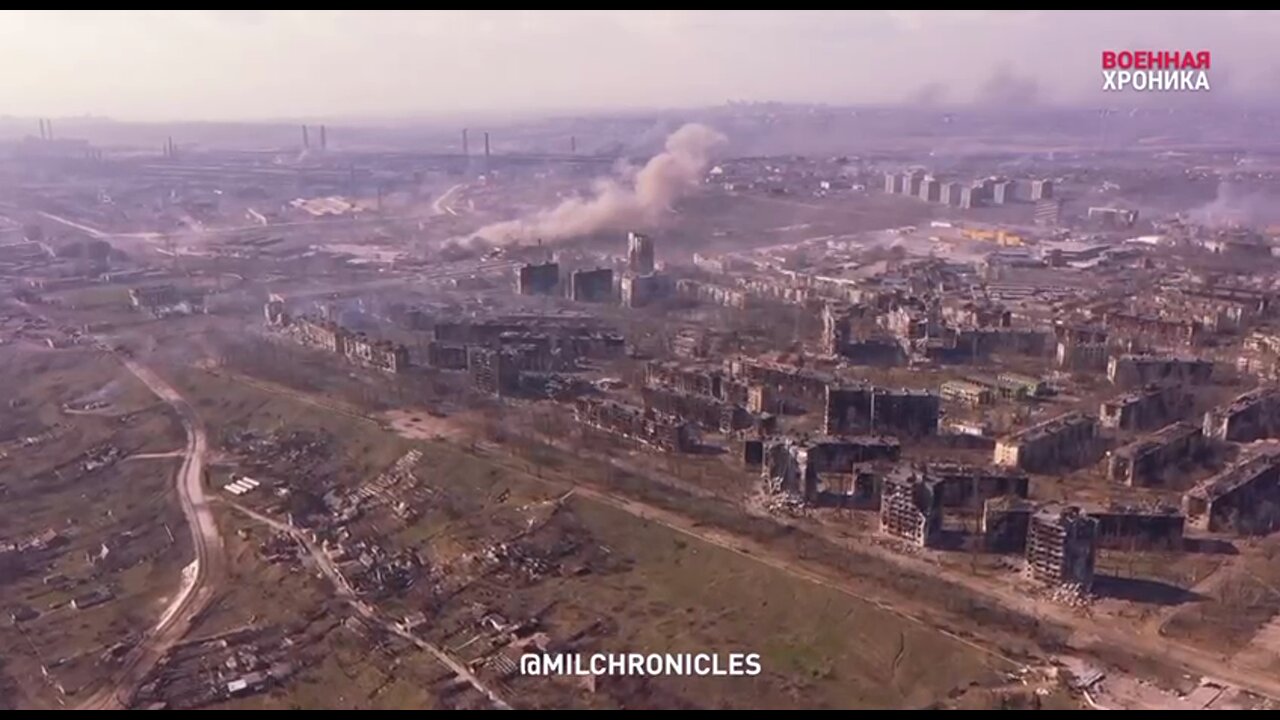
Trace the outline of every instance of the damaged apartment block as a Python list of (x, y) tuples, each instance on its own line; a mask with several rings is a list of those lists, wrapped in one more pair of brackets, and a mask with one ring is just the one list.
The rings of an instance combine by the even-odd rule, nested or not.
[(1202, 423), (1205, 436), (1231, 442), (1246, 442), (1280, 436), (1280, 387), (1262, 387), (1241, 395), (1227, 405), (1207, 412)]
[(1177, 385), (1152, 385), (1130, 392), (1100, 404), (1100, 421), (1103, 428), (1115, 430), (1138, 431), (1160, 427), (1171, 421), (1184, 417), (1190, 409), (1192, 399)]
[(539, 264), (527, 264), (520, 266), (517, 272), (517, 294), (528, 296), (537, 295), (553, 295), (557, 292), (560, 281), (560, 268), (557, 262), (547, 262)]
[(665, 452), (689, 452), (696, 449), (699, 441), (693, 424), (663, 414), (651, 409), (644, 409), (612, 401), (587, 398), (580, 398), (575, 403), (575, 419), (583, 425)]
[(1094, 461), (1097, 454), (1097, 420), (1092, 416), (1077, 412), (1070, 412), (1031, 427), (997, 441), (994, 453), (994, 464), (1002, 467), (1017, 468), (1030, 472), (1052, 472), (1060, 469), (1079, 467)]
[(709, 396), (689, 393), (659, 386), (647, 386), (641, 391), (644, 404), (647, 408), (695, 422), (705, 430), (711, 431), (730, 432), (747, 429), (755, 425), (755, 418), (743, 406), (724, 402)]
[(1280, 446), (1271, 442), (1245, 451), (1243, 458), (1220, 473), (1200, 483), (1183, 495), (1183, 511), (1192, 527), (1209, 532), (1233, 532), (1241, 534), (1257, 534), (1271, 532), (1280, 522)]
[(570, 277), (570, 289), (571, 297), (574, 301), (588, 303), (606, 303), (613, 300), (613, 271), (609, 268), (599, 268), (591, 270), (578, 270), (573, 272)]
[(818, 500), (820, 475), (837, 474), (847, 479), (856, 464), (883, 460), (897, 462), (902, 449), (896, 438), (888, 437), (865, 436), (846, 438), (823, 438), (800, 440), (785, 438), (764, 441), (762, 453), (762, 476), (765, 482), (765, 491), (770, 494), (784, 493), (811, 502)]
[(902, 389), (897, 390), (864, 385), (840, 387), (828, 385), (825, 390), (825, 402), (824, 433), (835, 435), (857, 432), (884, 432), (912, 436), (937, 435), (940, 410), (940, 399), (938, 395), (927, 391)]
[(1030, 516), (1026, 544), (1026, 573), (1029, 578), (1053, 586), (1079, 587), (1087, 592), (1092, 586), (1096, 559), (1098, 528), (1097, 520), (1087, 515), (1078, 507), (1053, 505), (1039, 509)]
[(1174, 467), (1199, 461), (1206, 450), (1206, 444), (1201, 428), (1186, 422), (1176, 422), (1112, 452), (1107, 462), (1107, 475), (1110, 480), (1130, 486), (1154, 486), (1165, 485), (1164, 476), (1167, 470)]
[(1107, 369), (1107, 377), (1115, 386), (1123, 388), (1133, 388), (1155, 383), (1171, 383), (1183, 385), (1203, 385), (1211, 381), (1213, 370), (1213, 362), (1199, 358), (1165, 355), (1149, 355), (1128, 354), (1110, 358)]
[(883, 478), (880, 508), (880, 528), (883, 533), (906, 541), (918, 547), (929, 547), (935, 544), (942, 526), (942, 504), (936, 481), (910, 467), (901, 467)]
[(293, 324), (293, 337), (301, 344), (322, 349), (328, 352), (340, 355), (353, 364), (392, 373), (403, 373), (409, 366), (408, 350), (405, 346), (371, 338), (362, 333), (353, 333), (333, 321), (304, 317)]

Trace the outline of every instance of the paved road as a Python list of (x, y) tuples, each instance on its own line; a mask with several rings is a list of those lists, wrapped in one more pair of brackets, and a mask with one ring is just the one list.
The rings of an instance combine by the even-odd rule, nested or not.
[(307, 549), (319, 568), (334, 585), (341, 597), (366, 619), (409, 641), (421, 649), (427, 651), (489, 699), (496, 709), (508, 710), (512, 709), (504, 699), (487, 686), (464, 665), (450, 656), (437, 646), (402, 628), (395, 622), (381, 615), (375, 607), (360, 599), (326, 554), (300, 530), (232, 501), (224, 501), (226, 505), (259, 522), (290, 535), (300, 544)]
[(81, 709), (116, 709), (128, 707), (133, 692), (169, 649), (186, 635), (195, 619), (208, 605), (226, 572), (222, 541), (204, 492), (203, 481), (207, 439), (206, 432), (195, 411), (174, 388), (148, 368), (133, 360), (123, 359), (125, 366), (156, 395), (166, 402), (178, 413), (187, 435), (184, 459), (175, 479), (181, 508), (190, 530), (195, 550), (194, 577), (190, 583), (185, 583), (142, 642), (127, 655), (108, 686), (89, 697), (81, 705)]

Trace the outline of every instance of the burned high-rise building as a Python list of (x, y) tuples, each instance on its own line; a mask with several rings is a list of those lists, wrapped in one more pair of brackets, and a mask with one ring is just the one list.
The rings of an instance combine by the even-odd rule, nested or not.
[(517, 273), (517, 292), (522, 295), (554, 295), (559, 286), (560, 278), (560, 271), (559, 264), (555, 262), (548, 262), (539, 264), (526, 264), (519, 267)]
[(937, 434), (941, 400), (937, 394), (922, 390), (880, 388), (868, 385), (839, 386), (828, 385), (825, 392), (824, 432), (835, 435), (858, 432), (888, 433), (919, 436)]
[(603, 303), (611, 301), (613, 297), (613, 270), (608, 268), (601, 268), (592, 270), (576, 270), (571, 275), (571, 295), (572, 299), (579, 302), (596, 303)]
[(467, 350), (467, 368), (475, 389), (492, 395), (503, 396), (514, 394), (518, 390), (520, 382), (520, 373), (517, 355), (512, 350), (472, 346)]
[(640, 275), (647, 275), (655, 272), (655, 249), (654, 242), (650, 236), (631, 231), (628, 235), (628, 256), (627, 269), (629, 273)]
[(1048, 506), (1038, 510), (1030, 517), (1026, 547), (1027, 575), (1034, 580), (1056, 586), (1077, 586), (1087, 591), (1092, 585), (1096, 560), (1098, 525), (1097, 520), (1085, 514), (1078, 506)]
[(907, 465), (885, 476), (882, 481), (880, 508), (880, 528), (883, 533), (906, 541), (919, 547), (928, 547), (935, 544), (942, 527), (942, 504), (936, 482)]

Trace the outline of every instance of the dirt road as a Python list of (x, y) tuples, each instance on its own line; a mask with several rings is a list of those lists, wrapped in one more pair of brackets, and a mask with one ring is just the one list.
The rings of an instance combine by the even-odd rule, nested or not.
[(175, 478), (177, 492), (182, 511), (190, 530), (195, 550), (194, 571), (191, 582), (185, 583), (140, 644), (127, 655), (107, 686), (87, 698), (81, 705), (81, 709), (116, 709), (128, 707), (133, 692), (155, 665), (189, 630), (194, 620), (208, 605), (226, 571), (222, 541), (205, 495), (203, 484), (204, 467), (208, 444), (204, 427), (194, 410), (175, 389), (148, 368), (133, 360), (123, 359), (124, 366), (179, 415), (187, 437), (183, 461)]

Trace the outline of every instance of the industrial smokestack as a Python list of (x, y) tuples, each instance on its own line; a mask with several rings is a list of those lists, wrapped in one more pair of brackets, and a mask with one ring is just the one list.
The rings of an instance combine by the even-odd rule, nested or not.
[(462, 131), (462, 151), (465, 156), (469, 155), (468, 136), (468, 129), (464, 128)]
[(54, 135), (52, 129), (52, 124), (50, 119), (46, 119), (45, 124), (46, 125), (47, 137), (48, 140), (54, 140)]
[(487, 159), (490, 155), (490, 137), (489, 132), (486, 131), (484, 134), (484, 150), (485, 156)]
[(326, 126), (321, 124), (320, 129), (320, 150), (327, 150), (327, 143)]
[(39, 122), (39, 130), (41, 140), (47, 139), (46, 131), (45, 128), (44, 119), (40, 117)]
[(570, 136), (570, 154), (576, 154), (576, 136)]
[(304, 149), (309, 149), (309, 133), (307, 125), (302, 125), (302, 137)]

